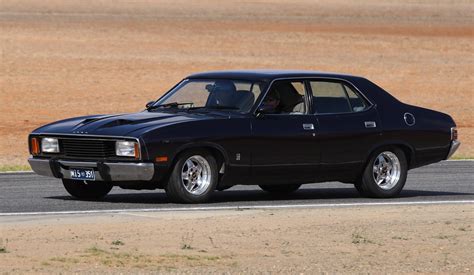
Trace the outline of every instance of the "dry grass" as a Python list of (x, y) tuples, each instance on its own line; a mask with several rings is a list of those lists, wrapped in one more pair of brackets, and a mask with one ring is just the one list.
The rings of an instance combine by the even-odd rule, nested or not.
[[(472, 223), (473, 205), (459, 205), (446, 205), (324, 208), (311, 209), (270, 210), (163, 212), (126, 213), (109, 215), (65, 216), (50, 216), (30, 218), (20, 217), (1, 217), (2, 235), (9, 238), (8, 253), (0, 254), (0, 265), (6, 273), (134, 273), (178, 273), (182, 274), (263, 273), (291, 274), (344, 273), (374, 273), (378, 274), (403, 273), (468, 273), (474, 270), (472, 259), (473, 242)], [(123, 245), (113, 245), (114, 240), (122, 240)], [(184, 244), (190, 245), (193, 249), (183, 249)]]
[(474, 156), (473, 93), (474, 75), (472, 1), (386, 1), (364, 0), (353, 3), (338, 1), (283, 0), (272, 3), (264, 0), (248, 2), (224, 2), (214, 0), (198, 3), (182, 1), (59, 1), (20, 1), (2, 0), (0, 4), (0, 45), (1, 49), (0, 76), (0, 164), (25, 165), (27, 156), (27, 134), (40, 125), (66, 117), (99, 113), (131, 112), (143, 109), (145, 103), (156, 98), (186, 75), (197, 71), (244, 68), (273, 68), (336, 71), (366, 76), (388, 90), (404, 102), (435, 109), (452, 114), (460, 128), (459, 135), (463, 143), (457, 156)]

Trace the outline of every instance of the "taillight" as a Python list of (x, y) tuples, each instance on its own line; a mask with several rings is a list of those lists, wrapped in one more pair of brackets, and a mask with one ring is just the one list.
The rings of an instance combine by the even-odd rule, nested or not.
[(34, 155), (39, 155), (40, 153), (40, 142), (39, 138), (34, 138), (36, 137), (32, 138), (31, 139), (31, 154)]
[(452, 127), (451, 130), (451, 140), (454, 141), (458, 139), (458, 134), (457, 129), (456, 127)]

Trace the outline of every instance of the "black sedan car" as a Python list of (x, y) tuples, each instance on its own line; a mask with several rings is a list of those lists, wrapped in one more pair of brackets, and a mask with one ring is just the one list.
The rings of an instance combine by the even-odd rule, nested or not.
[(29, 134), (30, 165), (36, 173), (61, 179), (67, 191), (78, 199), (98, 199), (104, 197), (115, 186), (127, 189), (165, 189), (171, 201), (197, 203), (208, 201), (214, 190), (223, 190), (237, 184), (259, 185), (263, 190), (274, 193), (287, 193), (297, 190), (302, 184), (329, 181), (337, 181), (353, 184), (363, 196), (383, 198), (398, 196), (404, 185), (410, 169), (447, 159), (459, 148), (455, 121), (447, 114), (402, 103), (378, 86), (365, 78), (349, 75), (304, 71), (225, 71), (198, 73), (188, 76), (157, 100), (148, 103), (145, 110), (133, 114), (97, 115), (67, 119), (40, 127)]

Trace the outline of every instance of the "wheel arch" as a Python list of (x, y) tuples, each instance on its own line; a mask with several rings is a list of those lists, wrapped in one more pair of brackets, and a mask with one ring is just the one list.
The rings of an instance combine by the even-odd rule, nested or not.
[(364, 167), (366, 166), (374, 152), (384, 147), (388, 147), (392, 146), (400, 148), (404, 153), (406, 158), (407, 158), (408, 168), (409, 169), (413, 168), (413, 167), (415, 163), (415, 151), (413, 147), (409, 143), (402, 141), (398, 140), (394, 140), (392, 141), (388, 141), (374, 145), (369, 151), (369, 154), (366, 156), (365, 161)]
[(186, 151), (194, 149), (203, 149), (209, 151), (213, 156), (216, 160), (219, 170), (223, 164), (228, 165), (229, 161), (228, 155), (223, 147), (217, 144), (210, 142), (195, 142), (186, 144), (179, 147), (175, 152), (170, 162), (172, 168), (174, 166), (180, 155)]

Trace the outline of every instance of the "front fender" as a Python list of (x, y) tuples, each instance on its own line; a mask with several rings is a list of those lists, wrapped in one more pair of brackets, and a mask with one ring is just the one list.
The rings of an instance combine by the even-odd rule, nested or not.
[(156, 157), (167, 157), (167, 162), (155, 162), (161, 166), (172, 167), (180, 153), (186, 150), (197, 148), (202, 148), (207, 149), (216, 156), (218, 162), (222, 162), (226, 164), (225, 169), (233, 167), (244, 167), (244, 173), (249, 173), (246, 169), (250, 165), (251, 159), (251, 152), (249, 151), (251, 139), (250, 123), (248, 118), (240, 118), (219, 119), (196, 121), (189, 122), (172, 125), (149, 132), (142, 136), (147, 148), (149, 157), (151, 161), (155, 161)]
[(227, 166), (229, 163), (229, 156), (225, 149), (220, 145), (216, 143), (210, 142), (189, 142), (191, 143), (184, 144), (180, 146), (174, 151), (170, 157), (170, 163), (173, 164), (177, 161), (176, 160), (177, 156), (186, 150), (198, 148), (202, 148), (205, 149), (207, 148), (212, 149), (218, 151), (223, 159), (224, 162)]

